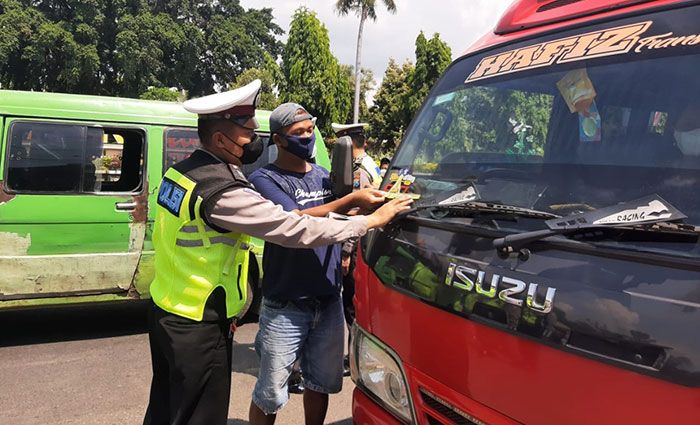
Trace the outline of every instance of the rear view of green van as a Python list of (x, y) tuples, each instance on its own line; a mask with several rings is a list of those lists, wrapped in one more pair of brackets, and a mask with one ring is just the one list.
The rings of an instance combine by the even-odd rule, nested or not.
[[(0, 255), (0, 308), (145, 298), (153, 275), (153, 249), (151, 238), (155, 200), (162, 175), (169, 166), (187, 157), (199, 144), (196, 128), (196, 116), (187, 112), (177, 103), (101, 97), (0, 90)], [(259, 296), (262, 242), (255, 239), (248, 288)], [(265, 150), (257, 163), (243, 166), (246, 174), (274, 160), (276, 156), (275, 146), (264, 143)], [(269, 139), (269, 111), (257, 111), (260, 138)], [(317, 143), (318, 149), (316, 161), (325, 168), (330, 166), (324, 143)]]

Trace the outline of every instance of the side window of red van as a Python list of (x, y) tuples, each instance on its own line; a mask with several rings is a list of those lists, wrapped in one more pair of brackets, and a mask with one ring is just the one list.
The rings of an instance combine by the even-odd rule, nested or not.
[(144, 139), (144, 134), (141, 130), (95, 127), (82, 125), (36, 122), (13, 122), (9, 130), (7, 156), (7, 186), (10, 191), (19, 192), (64, 193), (135, 192), (142, 188)]

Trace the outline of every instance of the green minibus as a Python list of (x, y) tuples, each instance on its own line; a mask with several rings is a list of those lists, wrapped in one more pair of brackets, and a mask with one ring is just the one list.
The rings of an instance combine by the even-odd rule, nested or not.
[[(196, 115), (189, 113), (178, 103), (79, 95), (0, 90), (0, 283), (0, 309), (42, 305), (148, 298), (153, 269), (152, 228), (159, 182), (167, 167), (187, 157), (199, 144)], [(254, 312), (259, 300), (263, 241), (254, 240), (249, 285)], [(276, 159), (276, 146), (265, 143), (265, 151), (255, 164), (243, 166), (246, 174)], [(269, 141), (269, 112), (258, 110), (259, 136)], [(329, 157), (317, 129), (317, 163), (329, 169)]]

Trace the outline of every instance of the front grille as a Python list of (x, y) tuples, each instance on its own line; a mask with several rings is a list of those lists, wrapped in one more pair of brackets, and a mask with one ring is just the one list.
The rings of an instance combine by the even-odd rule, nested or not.
[[(421, 388), (419, 390), (423, 403), (439, 413), (451, 422), (449, 424), (464, 425), (485, 425), (484, 423), (459, 410), (459, 409), (443, 400), (438, 399), (436, 396)], [(443, 423), (433, 418), (436, 422), (431, 421), (431, 416), (427, 415), (431, 425), (435, 424), (436, 425), (442, 424)]]

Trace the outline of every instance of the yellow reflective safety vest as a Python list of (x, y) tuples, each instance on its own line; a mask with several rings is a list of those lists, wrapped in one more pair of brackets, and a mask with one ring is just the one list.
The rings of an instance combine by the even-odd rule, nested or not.
[(216, 288), (221, 287), (225, 290), (226, 313), (228, 318), (238, 315), (246, 304), (250, 240), (249, 236), (209, 226), (203, 216), (204, 206), (210, 198), (224, 190), (238, 186), (251, 187), (238, 168), (224, 163), (203, 151), (197, 150), (190, 157), (168, 169), (161, 183), (158, 195), (153, 237), (155, 252), (155, 277), (150, 288), (151, 296), (156, 305), (168, 312), (197, 321), (202, 320), (207, 299)]

